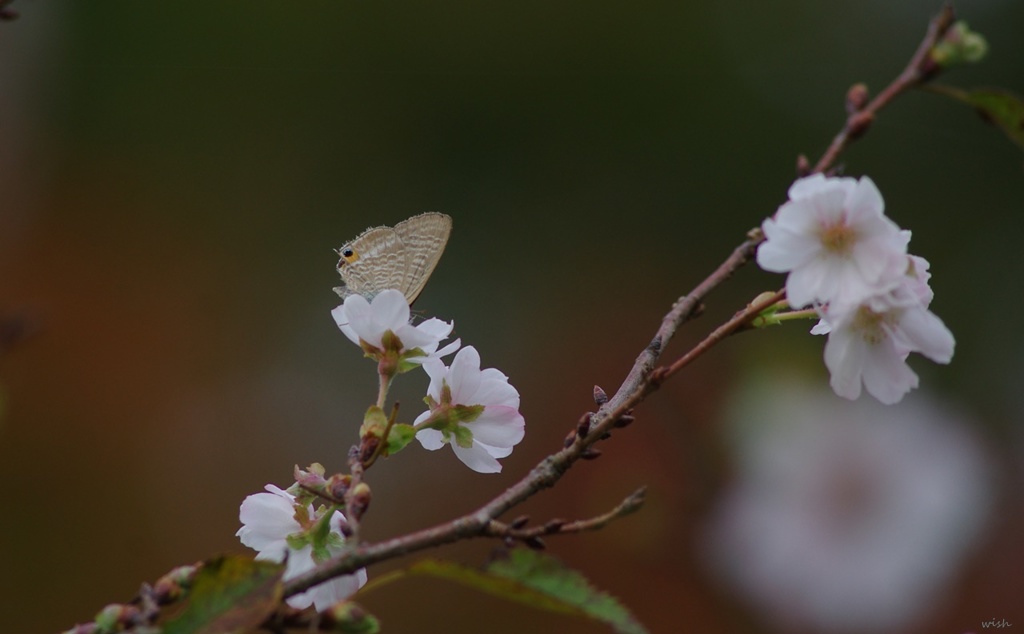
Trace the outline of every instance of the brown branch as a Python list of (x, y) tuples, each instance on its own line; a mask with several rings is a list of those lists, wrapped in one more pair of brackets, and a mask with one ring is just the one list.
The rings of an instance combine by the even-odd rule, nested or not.
[[(612, 428), (631, 418), (632, 409), (669, 378), (724, 338), (744, 327), (763, 310), (783, 297), (781, 292), (752, 304), (717, 329), (690, 351), (667, 367), (655, 369), (661, 353), (681, 325), (701, 312), (704, 298), (750, 260), (765, 237), (756, 228), (716, 270), (688, 294), (678, 299), (663, 320), (655, 336), (640, 354), (617, 392), (594, 413), (581, 421), (563, 449), (543, 459), (523, 478), (500, 495), (475, 511), (440, 525), (378, 543), (353, 544), (349, 549), (315, 569), (286, 583), (284, 594), (290, 596), (339, 575), (350, 573), (376, 562), (465, 539), (487, 536), (502, 532), (494, 524), (495, 519), (541, 490), (552, 487), (576, 461), (600, 455), (592, 446), (609, 435)], [(930, 23), (926, 36), (903, 72), (884, 90), (862, 107), (857, 103), (843, 128), (814, 168), (815, 173), (825, 171), (851, 142), (866, 131), (876, 113), (901, 93), (930, 79), (938, 70), (928, 54), (953, 23), (953, 10), (947, 5)]]
[(871, 125), (877, 113), (897, 96), (930, 80), (940, 69), (931, 58), (930, 54), (935, 45), (940, 41), (955, 21), (955, 14), (951, 5), (946, 4), (930, 22), (925, 37), (903, 71), (890, 84), (863, 107), (853, 107), (842, 130), (839, 132), (813, 169), (813, 173), (826, 172), (848, 145), (863, 135)]
[(764, 237), (756, 228), (748, 236), (718, 268), (687, 295), (680, 298), (664, 318), (653, 340), (641, 353), (618, 391), (591, 416), (586, 429), (579, 429), (567, 447), (543, 459), (525, 477), (476, 511), (436, 526), (381, 542), (357, 544), (313, 570), (292, 579), (285, 584), (284, 596), (291, 596), (339, 575), (351, 573), (373, 563), (465, 539), (488, 536), (491, 524), (497, 517), (542, 490), (553, 486), (577, 460), (593, 456), (592, 445), (600, 440), (641, 401), (661, 384), (652, 379), (652, 373), (663, 349), (680, 326), (700, 312), (704, 298), (750, 260)]

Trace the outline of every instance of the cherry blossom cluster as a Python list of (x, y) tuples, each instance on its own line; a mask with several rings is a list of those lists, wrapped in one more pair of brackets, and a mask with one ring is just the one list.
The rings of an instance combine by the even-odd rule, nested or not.
[[(412, 325), (410, 305), (401, 291), (385, 290), (369, 300), (360, 295), (351, 295), (331, 313), (341, 331), (364, 351), (366, 357), (376, 360), (382, 388), (376, 405), (369, 409), (360, 432), (364, 447), (386, 446), (393, 454), (415, 437), (424, 448), (434, 451), (450, 443), (456, 456), (474, 471), (485, 473), (501, 472), (500, 458), (507, 457), (524, 436), (525, 421), (519, 411), (520, 395), (503, 373), (493, 368), (481, 369), (480, 355), (472, 345), (461, 349), (460, 339), (441, 346), (453, 331), (453, 323), (434, 318)], [(242, 527), (237, 533), (243, 544), (258, 551), (257, 559), (286, 563), (285, 581), (304, 573), (341, 552), (344, 546), (346, 520), (338, 504), (314, 509), (309, 501), (314, 497), (296, 485), (286, 490), (267, 484), (266, 491), (248, 496), (239, 508)], [(422, 367), (430, 379), (425, 400), (428, 407), (411, 425), (390, 425), (381, 408), (389, 385), (397, 375)], [(352, 596), (368, 579), (364, 569), (356, 573), (336, 578), (288, 599), (290, 605), (301, 610), (312, 605), (320, 612)], [(442, 358), (456, 352), (449, 366)]]
[(413, 327), (410, 322), (410, 307), (403, 294), (394, 290), (384, 290), (370, 301), (359, 295), (351, 295), (331, 313), (342, 332), (363, 349), (367, 356), (377, 360), (383, 374), (393, 367), (401, 371), (413, 366), (421, 366), (431, 379), (425, 400), (429, 408), (414, 421), (415, 437), (425, 449), (434, 451), (449, 443), (458, 458), (473, 470), (483, 473), (501, 472), (501, 466), (496, 459), (507, 457), (524, 436), (525, 420), (519, 412), (520, 394), (508, 381), (508, 377), (493, 367), (481, 370), (479, 353), (472, 345), (459, 350), (448, 367), (441, 359), (459, 348), (461, 341), (457, 340), (439, 349), (441, 342), (453, 331), (453, 325), (432, 317)]
[(905, 362), (911, 352), (917, 352), (940, 364), (950, 362), (955, 343), (952, 333), (928, 308), (933, 296), (929, 283), (928, 261), (906, 252), (911, 237), (884, 214), (884, 200), (871, 178), (828, 177), (817, 174), (797, 180), (789, 189), (789, 200), (761, 225), (766, 239), (758, 249), (757, 262), (765, 271), (788, 273), (786, 284), (787, 299), (792, 308), (814, 307), (821, 320), (810, 332), (829, 335), (823, 354), (834, 393), (849, 399), (859, 398), (862, 387), (884, 404), (894, 404), (918, 384), (918, 377)]

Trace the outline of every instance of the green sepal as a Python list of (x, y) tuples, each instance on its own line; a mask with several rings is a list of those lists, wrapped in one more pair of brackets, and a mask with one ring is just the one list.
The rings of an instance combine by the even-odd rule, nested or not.
[(450, 432), (451, 436), (454, 436), (454, 440), (458, 446), (467, 449), (473, 447), (473, 435), (469, 428), (457, 425), (452, 427), (445, 431)]
[(416, 432), (415, 428), (411, 425), (405, 424), (394, 424), (389, 433), (385, 450), (385, 455), (393, 455), (409, 444), (415, 436)]
[[(420, 348), (413, 348), (405, 351), (399, 358), (397, 365), (397, 374), (405, 373), (422, 367), (422, 363), (419, 359), (428, 355)], [(410, 359), (418, 359), (418, 361), (410, 361)]]
[[(782, 321), (778, 317), (779, 312), (786, 304), (783, 302), (776, 302), (766, 308), (751, 320), (750, 325), (756, 328), (760, 328), (777, 325), (781, 325)], [(772, 293), (762, 293), (751, 303), (757, 303), (761, 298)]]
[(276, 608), (282, 597), (283, 589), (281, 581), (285, 565), (264, 561), (255, 561), (241, 556), (225, 556), (206, 561), (196, 575), (188, 602), (183, 610), (163, 626), (163, 634), (210, 634), (250, 632), (256, 630)]
[(449, 421), (453, 423), (469, 423), (478, 419), (485, 409), (485, 405), (463, 405), (455, 405), (450, 408)]
[(369, 437), (382, 438), (388, 423), (388, 419), (382, 409), (375, 405), (369, 407), (364, 415), (364, 419), (359, 431), (361, 439)]

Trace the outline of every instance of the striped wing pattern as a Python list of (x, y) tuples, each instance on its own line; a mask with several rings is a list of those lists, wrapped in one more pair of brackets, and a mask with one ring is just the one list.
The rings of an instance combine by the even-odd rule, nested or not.
[(351, 248), (358, 257), (355, 261), (347, 262), (344, 257), (337, 268), (344, 285), (334, 289), (343, 298), (356, 293), (369, 298), (386, 289), (396, 289), (403, 292), (410, 304), (416, 299), (439, 260), (451, 231), (451, 218), (445, 214), (429, 212), (408, 219), (398, 224), (393, 228), (383, 226), (368, 229), (338, 250), (340, 254)]
[(399, 289), (404, 293), (410, 304), (417, 298), (436, 266), (444, 250), (451, 231), (452, 219), (445, 214), (429, 212), (411, 218), (396, 225), (394, 229), (403, 244), (406, 258), (406, 272), (403, 284)]

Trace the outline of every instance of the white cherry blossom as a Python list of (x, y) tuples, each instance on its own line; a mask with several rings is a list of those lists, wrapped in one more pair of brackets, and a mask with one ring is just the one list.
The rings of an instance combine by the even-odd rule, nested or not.
[(955, 342), (953, 335), (940, 319), (927, 308), (932, 294), (927, 285), (927, 261), (917, 258), (909, 261), (914, 264), (909, 274), (903, 276), (901, 285), (886, 293), (878, 294), (852, 306), (835, 303), (822, 311), (822, 321), (811, 331), (815, 334), (828, 334), (829, 338), (825, 346), (824, 359), (831, 376), (830, 383), (836, 394), (852, 400), (859, 397), (862, 386), (882, 403), (892, 404), (901, 400), (906, 393), (918, 386), (918, 377), (905, 362), (911, 352), (918, 352), (938, 363), (949, 363), (954, 352)]
[(428, 359), (422, 366), (431, 378), (427, 398), (431, 408), (416, 419), (417, 439), (427, 450), (438, 450), (447, 443), (451, 445), (457, 457), (473, 470), (483, 473), (501, 472), (501, 466), (497, 459), (507, 457), (524, 436), (525, 420), (518, 410), (520, 401), (518, 391), (508, 383), (508, 377), (495, 368), (480, 370), (480, 356), (474, 347), (468, 346), (458, 352), (448, 368), (438, 359)]
[[(257, 560), (280, 562), (287, 559), (284, 581), (296, 577), (314, 568), (319, 562), (337, 554), (342, 550), (344, 540), (340, 528), (345, 519), (340, 511), (335, 511), (330, 519), (330, 534), (320, 550), (307, 541), (300, 549), (289, 544), (289, 538), (302, 537), (309, 527), (303, 527), (296, 518), (298, 510), (314, 523), (318, 520), (311, 505), (297, 508), (295, 496), (269, 483), (265, 488), (267, 492), (250, 495), (241, 504), (239, 518), (243, 525), (236, 534), (243, 544), (258, 551)], [(298, 610), (314, 605), (317, 611), (322, 611), (354, 594), (367, 580), (367, 572), (363, 569), (353, 574), (335, 578), (287, 599), (287, 603)]]
[(910, 236), (884, 215), (884, 202), (880, 193), (870, 178), (827, 177), (816, 174), (797, 180), (789, 189), (789, 201), (780, 206), (774, 217), (765, 220), (762, 227), (766, 240), (758, 249), (757, 262), (763, 269), (774, 272), (789, 272), (786, 287), (788, 301), (794, 308), (835, 301), (854, 303), (885, 290), (903, 273), (907, 246)]
[[(440, 357), (454, 352), (460, 345), (459, 341), (452, 342), (439, 350), (440, 343), (450, 335), (453, 329), (453, 323), (434, 318), (428, 319), (414, 326), (410, 322), (411, 314), (408, 302), (399, 290), (386, 290), (379, 293), (370, 301), (360, 295), (354, 294), (347, 297), (343, 304), (332, 310), (332, 315), (341, 331), (354, 343), (364, 348), (368, 353), (383, 354), (389, 345), (385, 335), (389, 331), (400, 341), (400, 348), (394, 351), (401, 355), (406, 362), (419, 363), (431, 356)], [(410, 351), (419, 348), (424, 355), (405, 355)]]

